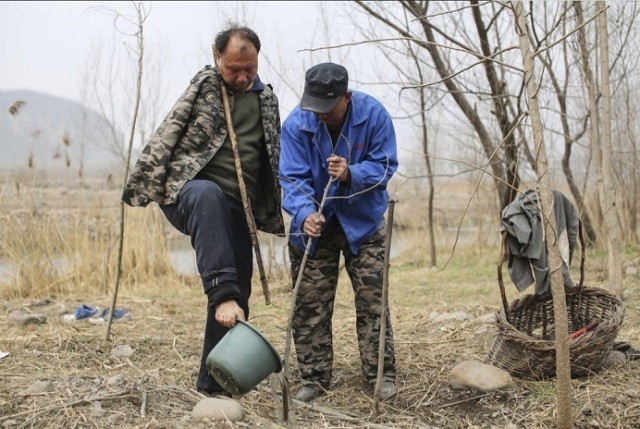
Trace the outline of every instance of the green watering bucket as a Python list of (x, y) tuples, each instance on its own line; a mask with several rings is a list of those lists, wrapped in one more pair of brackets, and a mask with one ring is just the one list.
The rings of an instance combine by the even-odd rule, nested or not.
[(252, 389), (273, 372), (279, 372), (282, 368), (280, 357), (268, 340), (258, 331), (245, 321), (238, 321), (235, 326), (230, 329), (209, 354), (206, 360), (207, 368), (209, 372), (222, 388), (234, 395), (243, 395)]

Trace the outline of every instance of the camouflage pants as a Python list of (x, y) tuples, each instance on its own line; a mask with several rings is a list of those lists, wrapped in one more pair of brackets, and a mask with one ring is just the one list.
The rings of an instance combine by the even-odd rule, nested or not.
[[(344, 254), (345, 266), (355, 295), (356, 327), (362, 370), (367, 381), (375, 382), (377, 373), (382, 297), (383, 270), (386, 229), (384, 225), (362, 244), (357, 254), (352, 254), (349, 250), (348, 243), (340, 226), (333, 221), (318, 240), (315, 254), (307, 259), (303, 277), (297, 294), (293, 322), (293, 335), (302, 383), (318, 383), (324, 387), (329, 387), (332, 374), (333, 351), (332, 342), (332, 317), (339, 271), (340, 253)], [(383, 380), (395, 380), (396, 375), (393, 336), (388, 307), (387, 308)], [(289, 244), (292, 278), (295, 285), (304, 253)]]

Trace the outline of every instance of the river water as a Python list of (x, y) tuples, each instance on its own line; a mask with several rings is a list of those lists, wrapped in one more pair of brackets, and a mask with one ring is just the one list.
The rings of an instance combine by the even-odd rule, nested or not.
[[(190, 276), (198, 276), (195, 258), (195, 253), (191, 246), (189, 237), (182, 235), (169, 239), (169, 259), (172, 266), (179, 274)], [(468, 244), (477, 240), (483, 241), (485, 245), (497, 245), (499, 234), (497, 230), (487, 233), (482, 233), (483, 237), (479, 237), (477, 228), (465, 228), (458, 231), (457, 228), (449, 228), (443, 233), (437, 233), (440, 246), (451, 247), (455, 241), (457, 235), (458, 245)], [(263, 240), (261, 237), (261, 254), (265, 266), (270, 264), (276, 267), (288, 267), (289, 263), (286, 245), (287, 241), (285, 237), (269, 237)], [(398, 256), (403, 252), (412, 248), (417, 242), (426, 241), (427, 237), (423, 233), (407, 232), (398, 231), (392, 233), (391, 253), (390, 258), (392, 259)], [(7, 279), (15, 273), (15, 266), (9, 262), (0, 258), (0, 283), (4, 283)], [(69, 268), (64, 257), (56, 258), (56, 264), (61, 274)]]
[[(189, 237), (183, 236), (171, 240), (169, 244), (169, 257), (171, 264), (176, 271), (184, 275), (198, 275), (195, 257), (195, 253), (190, 244)], [(270, 248), (270, 243), (261, 242), (260, 251), (262, 258), (265, 263), (268, 259), (272, 259), (275, 266), (281, 267), (289, 265), (287, 245), (287, 239), (284, 237), (275, 237), (271, 251)], [(390, 257), (393, 258), (399, 255), (406, 247), (406, 241), (396, 237), (392, 233), (391, 253)], [(271, 258), (270, 253), (273, 255)]]

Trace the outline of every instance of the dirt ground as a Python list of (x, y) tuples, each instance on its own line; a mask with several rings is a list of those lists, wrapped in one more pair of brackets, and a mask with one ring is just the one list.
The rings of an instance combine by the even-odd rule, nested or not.
[[(334, 313), (335, 362), (332, 390), (311, 407), (296, 402), (287, 421), (283, 421), (278, 385), (273, 377), (237, 400), (244, 409), (245, 419), (234, 423), (190, 419), (191, 410), (202, 397), (194, 388), (201, 348), (205, 300), (196, 281), (190, 278), (181, 289), (159, 287), (144, 296), (133, 296), (121, 290), (117, 307), (128, 307), (132, 318), (113, 322), (110, 341), (105, 341), (106, 325), (82, 321), (66, 322), (61, 315), (71, 313), (79, 303), (109, 307), (112, 297), (88, 298), (59, 297), (37, 302), (12, 301), (0, 303), (0, 352), (10, 353), (0, 360), (0, 427), (5, 428), (209, 428), (213, 427), (256, 428), (300, 427), (311, 428), (556, 428), (555, 380), (533, 381), (516, 378), (514, 388), (490, 392), (451, 389), (447, 377), (452, 367), (464, 360), (485, 360), (495, 329), (492, 322), (479, 322), (476, 318), (494, 313), (500, 304), (497, 288), (490, 278), (470, 280), (487, 284), (472, 292), (468, 283), (452, 278), (448, 284), (438, 277), (443, 274), (420, 266), (389, 277), (392, 285), (390, 299), (397, 358), (399, 395), (395, 401), (379, 404), (376, 416), (371, 390), (365, 386), (360, 373), (355, 336), (355, 322), (351, 291), (341, 282)], [(572, 380), (573, 413), (575, 428), (640, 428), (640, 360), (628, 360), (619, 368), (602, 370), (587, 377)], [(286, 344), (285, 332), (291, 296), (284, 285), (272, 284), (271, 305), (266, 306), (258, 288), (253, 296), (250, 322), (268, 338), (283, 357)], [(640, 342), (638, 315), (640, 296), (636, 286), (626, 291), (626, 317), (619, 336), (637, 346)], [(7, 316), (16, 309), (47, 315), (47, 323), (22, 326), (7, 325)], [(460, 311), (468, 313), (472, 318), (436, 323), (434, 315)], [(35, 381), (51, 381), (53, 390), (32, 395), (23, 394)], [(111, 355), (117, 345), (129, 345), (135, 353), (129, 357)], [(298, 385), (295, 361), (291, 365), (289, 388), (295, 395)]]
[[(82, 303), (103, 308), (111, 306), (112, 295), (88, 296), (70, 295), (50, 297), (46, 300), (0, 300), (0, 391), (0, 428), (290, 428), (469, 428), (488, 429), (557, 428), (556, 392), (555, 379), (538, 381), (515, 378), (513, 388), (491, 392), (451, 389), (448, 372), (464, 360), (485, 361), (497, 330), (490, 317), (502, 307), (496, 277), (497, 250), (484, 248), (484, 238), (478, 235), (466, 250), (459, 249), (449, 262), (445, 253), (439, 256), (438, 270), (427, 266), (428, 254), (419, 248), (392, 262), (389, 276), (391, 313), (395, 341), (399, 394), (395, 401), (375, 405), (371, 389), (363, 382), (359, 366), (352, 292), (344, 278), (340, 282), (333, 320), (334, 344), (334, 373), (330, 392), (310, 406), (296, 402), (284, 422), (280, 387), (273, 376), (237, 400), (245, 411), (244, 420), (233, 423), (191, 419), (191, 411), (203, 397), (194, 390), (201, 351), (206, 301), (197, 277), (170, 277), (147, 285), (121, 286), (116, 306), (129, 308), (131, 319), (114, 322), (107, 342), (105, 324), (93, 324), (86, 321), (66, 322), (63, 317)], [(627, 360), (619, 367), (601, 370), (572, 381), (572, 414), (575, 428), (640, 428), (640, 360)], [(285, 357), (287, 323), (291, 301), (288, 279), (270, 282), (272, 304), (266, 306), (258, 285), (254, 288), (249, 322), (269, 339), (281, 356)], [(637, 277), (625, 278), (624, 304), (627, 310), (617, 338), (640, 348), (640, 290)], [(586, 285), (600, 286), (605, 280), (606, 257), (601, 261), (587, 261)], [(47, 318), (44, 324), (12, 325), (7, 320), (13, 310), (43, 314)], [(293, 350), (289, 350), (289, 389), (294, 395), (299, 387)], [(471, 317), (438, 322), (434, 316), (463, 312)], [(34, 394), (25, 394), (37, 382), (49, 382), (50, 390)], [(127, 357), (112, 354), (115, 347), (129, 345), (134, 354)], [(440, 225), (442, 230), (455, 225), (459, 215), (447, 217), (452, 223)], [(635, 254), (627, 263), (636, 268), (640, 262)], [(402, 218), (411, 220), (413, 205), (404, 205), (410, 209)], [(478, 208), (469, 213), (480, 215), (491, 210)], [(511, 288), (507, 289), (510, 300), (516, 296)]]

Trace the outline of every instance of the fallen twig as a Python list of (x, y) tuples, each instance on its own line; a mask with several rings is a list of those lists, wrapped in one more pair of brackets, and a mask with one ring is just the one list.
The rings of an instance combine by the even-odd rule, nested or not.
[(147, 398), (148, 396), (146, 391), (144, 391), (142, 395), (142, 401), (141, 405), (140, 410), (141, 417), (146, 417), (146, 410)]
[[(29, 420), (31, 421), (40, 415), (53, 410), (71, 407), (82, 404), (90, 404), (95, 401), (114, 400), (114, 399), (137, 398), (136, 396), (129, 393), (128, 389), (110, 395), (100, 396), (88, 397), (67, 403), (48, 407), (41, 409)], [(27, 411), (5, 416), (0, 416), (0, 421), (31, 414), (33, 411)]]
[(176, 344), (177, 336), (173, 338), (172, 348), (175, 352), (177, 356), (178, 356), (182, 363), (184, 363), (184, 359), (183, 358), (180, 354), (178, 350), (176, 348)]
[(487, 393), (473, 397), (467, 398), (461, 400), (446, 404), (441, 405), (440, 408), (445, 408), (474, 400), (483, 398), (484, 397), (491, 395), (491, 393)]
[(365, 421), (355, 417), (350, 416), (330, 408), (312, 404), (307, 403), (293, 399), (295, 403), (311, 410), (319, 412), (324, 415), (328, 415), (343, 420), (356, 423), (360, 426), (376, 429), (389, 429), (393, 426), (388, 426)]
[(389, 267), (390, 253), (393, 225), (393, 217), (395, 201), (391, 200), (388, 207), (387, 232), (385, 246), (382, 289), (381, 314), (379, 340), (377, 370), (377, 375), (374, 390), (374, 395), (373, 418), (377, 417), (379, 408), (379, 404), (382, 380), (384, 366), (387, 320), (388, 290), (388, 271)]

